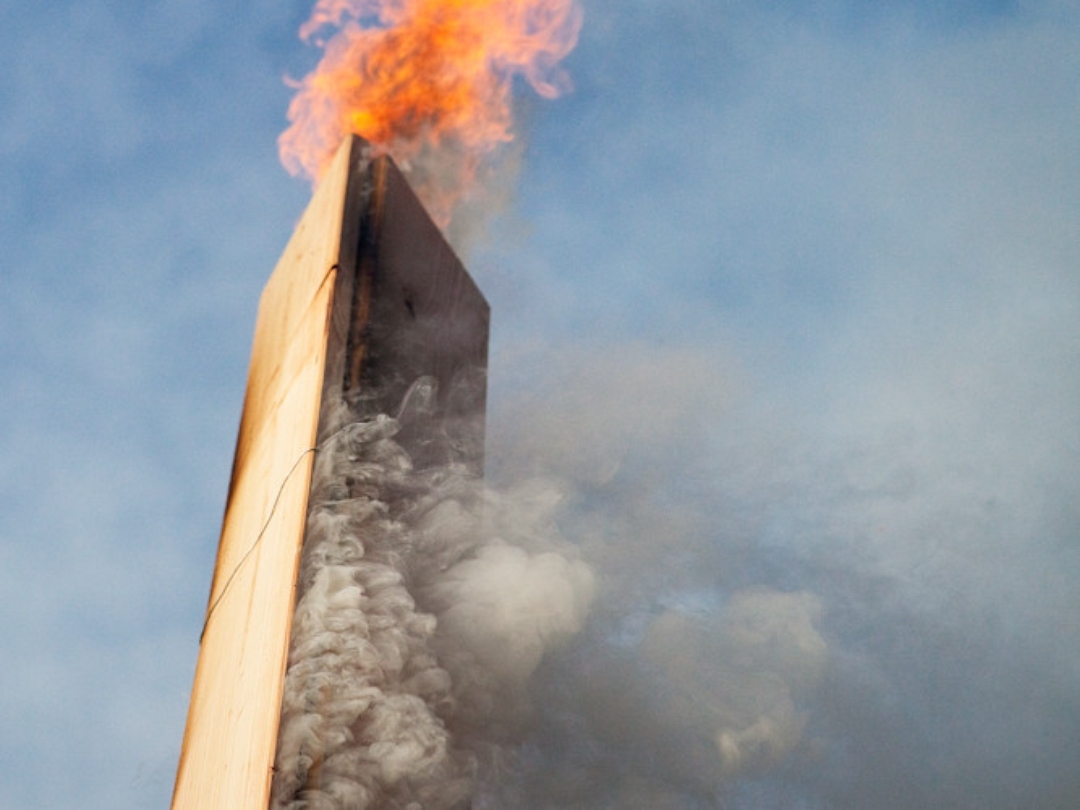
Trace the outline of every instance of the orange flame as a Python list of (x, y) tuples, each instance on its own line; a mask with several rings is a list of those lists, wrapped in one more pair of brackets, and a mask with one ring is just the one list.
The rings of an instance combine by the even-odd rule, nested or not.
[(279, 139), (281, 160), (291, 174), (305, 174), (317, 183), (346, 133), (359, 134), (382, 152), (389, 152), (405, 170), (430, 163), (413, 182), (435, 220), (445, 227), (454, 203), (471, 189), (482, 161), (501, 144), (512, 141), (511, 91), (514, 75), (521, 74), (542, 97), (555, 97), (569, 83), (556, 64), (575, 47), (581, 23), (581, 13), (574, 0), (318, 0), (311, 17), (299, 31), (305, 42), (327, 28), (337, 29), (328, 41), (314, 40), (325, 52), (316, 69), (297, 84), (298, 91), (287, 112), (291, 124)]

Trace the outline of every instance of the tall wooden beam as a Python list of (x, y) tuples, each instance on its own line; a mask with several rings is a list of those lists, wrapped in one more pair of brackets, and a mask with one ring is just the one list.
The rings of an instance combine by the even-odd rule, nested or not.
[[(413, 380), (426, 374), (439, 380), (441, 417), (451, 422), (460, 418), (481, 440), (484, 387), (474, 381), (486, 368), (489, 312), (486, 302), (388, 158), (368, 159), (368, 146), (356, 137), (346, 139), (293, 234), (262, 295), (230, 487), (172, 803), (173, 810), (267, 810), (313, 459), (324, 401), (341, 397), (368, 411), (392, 411)], [(468, 376), (467, 402), (455, 398), (455, 382)], [(430, 443), (417, 442), (417, 453)]]

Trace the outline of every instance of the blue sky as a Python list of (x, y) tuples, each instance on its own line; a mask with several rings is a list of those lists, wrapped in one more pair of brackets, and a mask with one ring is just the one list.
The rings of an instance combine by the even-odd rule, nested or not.
[[(510, 204), (465, 258), (493, 305), (490, 467), (506, 483), (525, 473), (546, 475), (567, 495), (561, 526), (596, 572), (600, 592), (588, 638), (559, 664), (574, 685), (574, 660), (615, 654), (609, 641), (667, 610), (714, 614), (747, 588), (804, 594), (830, 652), (828, 671), (798, 702), (806, 725), (796, 751), (776, 768), (724, 784), (728, 807), (1075, 807), (1080, 799), (1080, 510), (1080, 139), (1080, 7), (1069, 1), (927, 3), (586, 0), (582, 41), (567, 63), (576, 91), (553, 102), (522, 97), (523, 155)], [(170, 796), (224, 501), (258, 295), (311, 192), (278, 165), (276, 148), (290, 94), (281, 77), (306, 72), (316, 55), (295, 38), (308, 3), (103, 2), (9, 6), (0, 15), (0, 363), (6, 383), (0, 422), (0, 632), (6, 661), (0, 681), (0, 807), (163, 807)], [(626, 772), (656, 775), (655, 807), (713, 807), (720, 797), (623, 740), (602, 768), (610, 807), (628, 807)]]

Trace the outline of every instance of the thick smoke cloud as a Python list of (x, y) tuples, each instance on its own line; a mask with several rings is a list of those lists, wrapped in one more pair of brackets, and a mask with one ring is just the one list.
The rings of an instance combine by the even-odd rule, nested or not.
[[(397, 416), (362, 417), (338, 402), (329, 405), (314, 468), (297, 606), (294, 617), (271, 804), (276, 808), (462, 808), (470, 805), (476, 775), (492, 769), (494, 752), (529, 712), (526, 685), (547, 651), (580, 630), (593, 595), (593, 574), (579, 559), (559, 553), (553, 523), (531, 497), (518, 509), (515, 496), (491, 497), (464, 462), (417, 468), (396, 438), (404, 425), (415, 429), (427, 410), (415, 402), (433, 397), (434, 385), (423, 379), (411, 388)], [(513, 545), (492, 534), (483, 517), (487, 510), (512, 531)]]
[[(882, 393), (887, 374), (845, 380), (827, 411), (801, 410), (710, 353), (634, 346), (534, 355), (531, 367), (551, 370), (500, 403), (495, 418), (495, 478), (518, 466), (547, 471), (566, 493), (558, 521), (595, 573), (598, 594), (586, 629), (567, 652), (544, 667), (536, 688), (549, 712), (535, 728), (516, 791), (492, 806), (557, 807), (956, 807), (1073, 806), (1080, 792), (1072, 764), (1080, 747), (1075, 534), (1079, 516), (1062, 489), (1076, 460), (1052, 446), (1070, 436), (1065, 395), (1048, 409), (1044, 390), (1016, 386), (1012, 362), (987, 362), (971, 387), (940, 371), (972, 362), (971, 337), (950, 318), (932, 324), (939, 349), (911, 362), (903, 388)], [(1026, 367), (1023, 375), (1069, 374), (1069, 353), (1046, 352), (1042, 368)], [(889, 356), (888, 336), (868, 330), (865, 336)]]
[[(591, 805), (611, 790), (641, 796), (643, 791), (674, 790), (717, 796), (731, 780), (777, 767), (801, 743), (806, 720), (802, 706), (821, 686), (829, 650), (815, 626), (821, 618), (821, 603), (811, 592), (735, 587), (718, 604), (704, 605), (670, 573), (708, 557), (709, 534), (632, 536), (631, 524), (660, 528), (688, 510), (666, 499), (681, 489), (660, 479), (687, 426), (706, 427), (690, 414), (725, 398), (703, 357), (683, 351), (662, 355), (642, 349), (633, 363), (607, 356), (606, 371), (549, 389), (552, 418), (516, 421), (523, 446), (497, 455), (503, 487), (486, 487), (461, 463), (416, 469), (395, 436), (425, 411), (405, 403), (397, 417), (360, 418), (338, 405), (323, 432), (315, 469), (274, 781), (274, 807), (426, 807)], [(574, 778), (561, 776), (560, 749), (544, 730), (553, 722), (595, 753), (573, 759)], [(629, 388), (657, 382), (682, 385), (687, 397), (641, 396), (618, 408)], [(408, 402), (429, 391), (422, 383), (411, 388)], [(594, 601), (608, 614), (587, 620)], [(562, 536), (560, 523), (577, 535), (575, 543)], [(687, 387), (686, 372), (706, 384)], [(660, 501), (641, 497), (653, 488)], [(602, 505), (607, 496), (627, 499)]]

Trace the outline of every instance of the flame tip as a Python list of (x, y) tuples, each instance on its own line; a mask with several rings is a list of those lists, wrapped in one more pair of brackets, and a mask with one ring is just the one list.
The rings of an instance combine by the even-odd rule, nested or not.
[(391, 154), (404, 171), (443, 154), (417, 189), (437, 220), (447, 221), (454, 201), (466, 194), (483, 159), (514, 137), (510, 103), (514, 79), (519, 74), (541, 98), (554, 98), (572, 88), (568, 76), (557, 65), (576, 45), (584, 15), (576, 0), (317, 0), (310, 17), (300, 28), (300, 38), (324, 50), (317, 68), (300, 81), (285, 79), (297, 91), (287, 111), (290, 125), (278, 141), (282, 162), (291, 173), (307, 174), (317, 181), (342, 138), (351, 133), (363, 138), (381, 153)]

